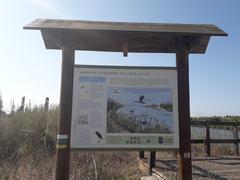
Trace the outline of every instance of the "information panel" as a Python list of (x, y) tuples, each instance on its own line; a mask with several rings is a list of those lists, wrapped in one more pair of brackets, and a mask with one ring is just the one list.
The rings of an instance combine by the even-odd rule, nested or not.
[(76, 65), (74, 69), (73, 103), (72, 110), (71, 135), (71, 140), (70, 144), (72, 149), (148, 149), (175, 149), (179, 148), (178, 110), (177, 83), (177, 73), (176, 68), (157, 67), (138, 67), (88, 66)]

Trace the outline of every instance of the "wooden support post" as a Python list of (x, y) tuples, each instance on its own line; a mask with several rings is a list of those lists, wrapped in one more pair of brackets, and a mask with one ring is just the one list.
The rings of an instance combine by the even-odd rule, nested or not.
[(179, 119), (179, 143), (180, 149), (179, 147), (178, 162), (178, 174), (179, 180), (191, 180), (192, 178), (192, 173), (191, 150), (191, 131), (190, 114), (189, 91), (189, 69), (188, 54), (189, 56), (188, 43), (187, 38), (179, 38), (178, 41), (178, 48), (176, 54), (176, 63), (178, 79), (178, 97)]
[(152, 175), (152, 168), (155, 167), (156, 156), (156, 152), (154, 151), (150, 151), (149, 158), (149, 175)]
[[(234, 139), (238, 140), (238, 127), (236, 124), (234, 127)], [(236, 148), (236, 153), (238, 157), (239, 155), (239, 146), (237, 141), (235, 144)]]
[(74, 50), (70, 48), (64, 48), (62, 51), (62, 68), (61, 83), (60, 104), (60, 116), (58, 128), (57, 147), (57, 155), (56, 170), (56, 174), (55, 179), (58, 180), (68, 180), (69, 178), (70, 153), (70, 137), (71, 121), (72, 101), (73, 81), (74, 59)]
[(205, 153), (208, 155), (206, 156), (211, 156), (210, 141), (210, 128), (208, 122), (205, 122), (206, 135), (205, 148)]
[(144, 151), (139, 151), (139, 159), (144, 159)]

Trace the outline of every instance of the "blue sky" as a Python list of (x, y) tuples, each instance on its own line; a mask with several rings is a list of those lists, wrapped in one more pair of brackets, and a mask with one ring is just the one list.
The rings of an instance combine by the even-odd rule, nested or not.
[[(38, 104), (43, 102), (46, 96), (50, 96), (50, 103), (59, 103), (60, 81), (61, 59), (61, 52), (54, 50), (46, 50), (44, 46), (40, 32), (23, 30), (23, 26), (37, 18), (94, 20), (113, 21), (144, 22), (175, 23), (206, 23), (215, 24), (228, 33), (229, 37), (215, 37), (211, 38), (206, 54), (202, 55), (190, 55), (190, 82), (191, 104), (191, 116), (218, 115), (240, 115), (240, 67), (240, 22), (238, 18), (240, 15), (240, 1), (236, 0), (203, 0), (199, 1), (181, 0), (129, 0), (99, 0), (77, 1), (63, 0), (59, 1), (55, 0), (24, 0), (20, 1), (0, 0), (0, 17), (1, 29), (0, 38), (1, 42), (0, 49), (0, 90), (4, 103), (4, 108), (8, 110), (11, 99), (15, 99), (15, 104), (19, 106), (22, 96), (26, 96), (27, 101), (31, 100), (32, 104)], [(128, 58), (124, 58), (121, 53), (102, 53), (78, 51), (76, 54), (76, 64), (83, 64), (129, 65), (154, 66), (175, 66), (175, 54), (129, 54)]]

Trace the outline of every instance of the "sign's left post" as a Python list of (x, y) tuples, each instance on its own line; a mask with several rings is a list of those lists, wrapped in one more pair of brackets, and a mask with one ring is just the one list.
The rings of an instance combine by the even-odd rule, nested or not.
[(73, 82), (74, 65), (75, 51), (74, 49), (67, 47), (62, 49), (62, 63), (61, 82), (60, 103), (60, 114), (58, 126), (57, 145), (57, 151), (56, 170), (56, 174), (55, 179), (58, 180), (67, 180), (69, 179), (70, 157), (70, 138), (71, 124), (72, 104)]

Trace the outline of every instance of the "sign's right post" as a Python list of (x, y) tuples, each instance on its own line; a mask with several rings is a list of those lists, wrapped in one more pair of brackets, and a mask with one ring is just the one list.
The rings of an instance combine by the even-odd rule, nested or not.
[(176, 53), (176, 62), (178, 81), (178, 97), (179, 119), (179, 142), (178, 165), (178, 175), (180, 180), (191, 180), (192, 178), (192, 173), (191, 150), (191, 139), (190, 114), (189, 91), (189, 62), (188, 57), (189, 59), (188, 39), (186, 38), (182, 38), (178, 39), (178, 45)]

